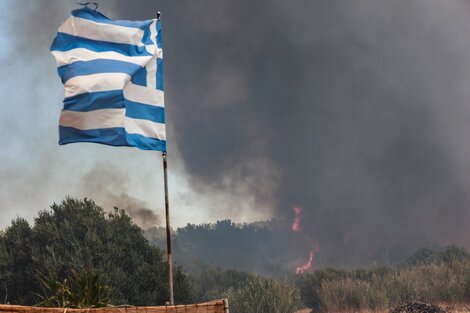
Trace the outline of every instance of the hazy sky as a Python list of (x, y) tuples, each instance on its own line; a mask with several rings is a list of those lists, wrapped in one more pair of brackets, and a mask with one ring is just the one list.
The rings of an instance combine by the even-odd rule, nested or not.
[[(453, 242), (470, 247), (470, 196), (470, 106), (469, 101), (470, 65), (470, 3), (463, 0), (414, 0), (298, 1), (270, 0), (250, 1), (183, 0), (179, 1), (101, 1), (100, 11), (112, 19), (149, 19), (162, 10), (170, 179), (170, 196), (174, 225), (230, 218), (240, 221), (250, 221), (273, 217), (292, 223), (294, 205), (303, 207), (304, 229), (332, 258), (341, 254), (363, 256), (408, 251), (427, 244), (445, 244)], [(106, 206), (115, 205), (133, 210), (132, 214), (148, 224), (159, 223), (148, 211), (162, 213), (162, 175), (160, 153), (88, 144), (57, 145), (57, 126), (63, 91), (48, 49), (58, 27), (77, 5), (72, 1), (2, 1), (0, 15), (1, 105), (0, 125), (1, 227), (17, 215), (30, 218), (38, 211), (66, 196), (89, 196)]]
[[(131, 214), (137, 217), (137, 222), (146, 227), (161, 223), (147, 211), (152, 211), (160, 217), (163, 212), (163, 184), (161, 153), (140, 150), (126, 147), (116, 148), (94, 144), (73, 144), (65, 146), (58, 146), (58, 119), (61, 108), (64, 91), (56, 72), (55, 63), (49, 49), (58, 27), (78, 5), (73, 1), (11, 1), (1, 0), (0, 53), (2, 81), (0, 88), (2, 94), (0, 122), (0, 174), (2, 184), (0, 190), (0, 228), (6, 227), (14, 217), (20, 216), (30, 219), (43, 209), (67, 196), (88, 197), (109, 208), (116, 206), (131, 210)], [(172, 212), (172, 224), (176, 226), (228, 218), (243, 221), (262, 219), (269, 215), (266, 206), (256, 211), (251, 211), (255, 200), (241, 186), (236, 188), (216, 188), (203, 184), (198, 184), (198, 190), (194, 191), (180, 158), (176, 141), (177, 126), (172, 120), (172, 111), (168, 109), (169, 178), (170, 206)], [(130, 15), (116, 12), (114, 3), (101, 1), (100, 11), (113, 19), (146, 19), (156, 17), (151, 13)], [(175, 82), (179, 78), (169, 74), (174, 66), (168, 62), (166, 83), (173, 92), (166, 95), (166, 104), (171, 108), (174, 96), (182, 86), (171, 86), (170, 77)], [(146, 1), (152, 11), (163, 10), (159, 2)], [(169, 36), (164, 38), (164, 44), (175, 49), (181, 49), (185, 47), (175, 47)], [(232, 203), (226, 202), (236, 198), (238, 203), (237, 210), (229, 210)], [(178, 12), (164, 12), (165, 20)]]

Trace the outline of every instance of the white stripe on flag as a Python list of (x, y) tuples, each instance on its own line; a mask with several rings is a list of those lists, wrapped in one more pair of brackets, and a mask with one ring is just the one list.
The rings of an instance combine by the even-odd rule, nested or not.
[(64, 110), (61, 112), (59, 125), (67, 127), (71, 127), (82, 130), (97, 129), (105, 128), (124, 127), (124, 123), (125, 109), (102, 109), (100, 110), (91, 111), (87, 112), (83, 112)]
[(133, 84), (129, 81), (124, 88), (123, 93), (124, 91), (124, 96), (127, 100), (140, 103), (157, 106), (164, 107), (164, 92), (160, 90), (155, 89)]
[[(77, 48), (66, 51), (50, 51), (54, 56), (56, 60), (57, 67), (73, 63), (77, 61), (90, 61), (98, 59), (107, 59), (112, 60), (123, 61), (143, 66), (145, 66), (153, 56), (127, 56), (113, 51), (99, 52), (92, 51), (84, 48)], [(159, 50), (157, 54), (162, 54)]]
[(142, 39), (145, 32), (140, 29), (129, 27), (94, 22), (90, 20), (72, 16), (70, 16), (59, 28), (59, 32), (94, 40), (143, 46)]
[(156, 59), (157, 58), (153, 57), (152, 58), (147, 64), (145, 67), (147, 72), (146, 79), (147, 83), (147, 87), (150, 88), (156, 89), (156, 80), (157, 64)]
[[(156, 56), (154, 55), (151, 60), (147, 63), (146, 67), (147, 75), (146, 77), (147, 81), (147, 87), (151, 88), (156, 89), (156, 77), (157, 67)], [(150, 26), (151, 37), (149, 38), (154, 42), (153, 47), (154, 51), (155, 50), (157, 46), (156, 39), (157, 34), (156, 25), (157, 21), (155, 19), (152, 24)]]
[(124, 123), (126, 132), (130, 134), (138, 134), (142, 135), (146, 137), (153, 138), (161, 140), (166, 140), (165, 125), (160, 123), (156, 123), (148, 120), (140, 119), (134, 119), (125, 117)]
[(77, 76), (71, 78), (64, 83), (65, 93), (65, 97), (69, 97), (84, 93), (91, 92), (106, 91), (115, 90), (119, 90), (123, 89), (126, 84), (129, 80), (130, 76), (124, 73), (100, 73), (98, 74), (93, 74), (89, 75)]

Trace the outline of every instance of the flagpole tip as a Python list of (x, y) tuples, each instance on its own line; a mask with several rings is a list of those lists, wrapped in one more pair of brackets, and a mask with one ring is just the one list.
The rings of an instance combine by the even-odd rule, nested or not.
[(157, 11), (157, 19), (160, 19), (161, 13), (160, 11)]

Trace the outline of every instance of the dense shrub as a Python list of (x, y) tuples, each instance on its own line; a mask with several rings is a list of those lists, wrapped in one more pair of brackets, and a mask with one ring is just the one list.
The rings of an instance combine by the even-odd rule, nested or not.
[(347, 273), (345, 271), (332, 268), (327, 268), (323, 269), (319, 269), (313, 272), (302, 275), (298, 277), (297, 284), (299, 287), (301, 293), (301, 297), (305, 305), (311, 308), (315, 311), (319, 309), (324, 306), (323, 302), (324, 300), (319, 293), (321, 291), (322, 283), (325, 281), (335, 281), (340, 280), (346, 278)]
[[(57, 282), (62, 283), (73, 276), (74, 271), (80, 273), (87, 269), (100, 274), (100, 284), (109, 288), (109, 301), (114, 304), (152, 305), (165, 303), (168, 298), (167, 291), (167, 265), (163, 258), (163, 252), (149, 244), (143, 236), (140, 228), (133, 223), (128, 215), (116, 209), (113, 213), (107, 214), (90, 199), (79, 200), (69, 198), (58, 204), (54, 204), (50, 210), (40, 212), (32, 227), (24, 219), (16, 219), (0, 236), (0, 299), (11, 303), (34, 304), (33, 294), (41, 294), (40, 277), (57, 276)], [(174, 270), (175, 284), (175, 300), (179, 303), (192, 302), (192, 293), (189, 278), (177, 266)]]
[(89, 269), (85, 269), (79, 272), (73, 270), (72, 275), (62, 281), (59, 280), (55, 273), (49, 273), (49, 275), (39, 275), (42, 292), (36, 295), (35, 293), (37, 305), (45, 307), (79, 308), (102, 307), (107, 306), (109, 302), (109, 290), (104, 286), (100, 280), (100, 273)]
[(194, 291), (197, 301), (206, 301), (221, 298), (223, 298), (225, 293), (230, 289), (245, 283), (247, 280), (251, 279), (256, 275), (248, 273), (232, 270), (223, 270), (219, 268), (209, 267), (208, 266), (199, 273), (194, 275)]
[(234, 288), (229, 289), (226, 295), (228, 297), (231, 311), (238, 313), (293, 313), (298, 307), (300, 302), (300, 298), (297, 288), (286, 282), (280, 282), (270, 279), (263, 278), (259, 276), (253, 276)]

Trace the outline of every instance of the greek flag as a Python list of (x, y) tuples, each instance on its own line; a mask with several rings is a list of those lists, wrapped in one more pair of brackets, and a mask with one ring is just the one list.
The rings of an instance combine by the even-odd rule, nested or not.
[(161, 25), (159, 19), (140, 21), (111, 20), (100, 13), (87, 7), (72, 11), (71, 15), (60, 27), (51, 47), (51, 52), (56, 59), (58, 73), (65, 88), (64, 106), (60, 116), (59, 129), (59, 145), (77, 142), (91, 142), (115, 146), (131, 146), (146, 150), (155, 150), (166, 151), (166, 144), (163, 81), (163, 64), (161, 44)]

